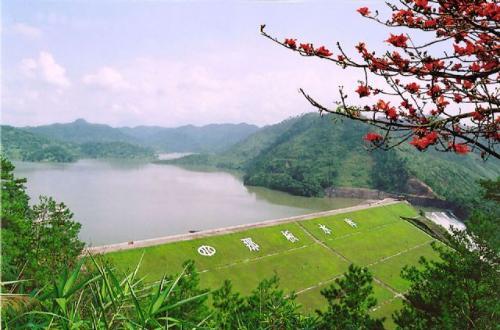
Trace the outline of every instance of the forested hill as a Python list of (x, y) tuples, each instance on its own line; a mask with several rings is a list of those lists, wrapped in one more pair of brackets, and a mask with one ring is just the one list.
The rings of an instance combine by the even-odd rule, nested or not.
[(316, 112), (299, 117), (289, 119), (279, 124), (266, 127), (224, 152), (217, 155), (192, 155), (181, 159), (169, 161), (177, 164), (202, 165), (206, 164), (222, 168), (234, 169), (244, 171), (245, 184), (263, 186), (305, 196), (321, 196), (327, 187), (356, 187), (373, 188), (391, 192), (405, 192), (408, 188), (408, 180), (415, 178), (430, 186), (438, 196), (457, 202), (478, 192), (477, 180), (483, 178), (493, 178), (500, 175), (500, 165), (498, 161), (491, 159), (485, 162), (474, 155), (462, 156), (428, 151), (422, 154), (410, 147), (405, 147), (388, 151), (369, 151), (365, 148), (363, 137), (369, 129), (364, 125), (350, 121), (334, 122), (331, 116), (320, 117)]
[(260, 129), (255, 125), (243, 124), (213, 124), (199, 127), (190, 125), (172, 128), (153, 126), (122, 127), (116, 128), (106, 125), (89, 123), (81, 118), (73, 122), (61, 124), (60, 123), (34, 127), (23, 127), (25, 131), (38, 134), (51, 139), (81, 144), (89, 142), (125, 142), (153, 149), (158, 152), (222, 152)]
[(2, 154), (8, 158), (13, 160), (34, 161), (67, 162), (75, 161), (80, 158), (108, 158), (131, 159), (152, 159), (156, 157), (152, 149), (125, 142), (86, 142), (82, 143), (68, 142), (61, 140), (52, 138), (22, 129), (9, 126), (1, 126), (1, 136)]
[(58, 123), (47, 125), (31, 127), (22, 127), (23, 130), (41, 135), (52, 139), (75, 143), (96, 142), (119, 142), (138, 143), (138, 139), (123, 133), (119, 130), (107, 125), (89, 123), (83, 119), (79, 119), (70, 123)]

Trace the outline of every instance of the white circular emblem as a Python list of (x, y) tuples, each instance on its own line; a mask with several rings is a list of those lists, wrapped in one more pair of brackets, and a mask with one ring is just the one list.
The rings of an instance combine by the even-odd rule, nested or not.
[(200, 255), (207, 256), (213, 256), (216, 252), (215, 248), (210, 246), (204, 245), (203, 245), (198, 248), (198, 252)]

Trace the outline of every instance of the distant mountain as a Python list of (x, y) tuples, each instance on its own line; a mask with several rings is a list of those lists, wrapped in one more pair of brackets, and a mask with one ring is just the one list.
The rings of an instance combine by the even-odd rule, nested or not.
[(31, 132), (24, 129), (7, 126), (1, 126), (1, 138), (2, 154), (8, 158), (14, 160), (32, 161), (67, 162), (75, 161), (80, 158), (108, 158), (131, 159), (151, 159), (155, 158), (154, 152), (148, 148), (126, 142), (86, 142), (80, 143), (63, 141), (40, 134)]
[(58, 140), (77, 143), (92, 142), (118, 142), (139, 143), (139, 140), (129, 135), (125, 134), (118, 129), (112, 127), (104, 124), (93, 124), (88, 122), (83, 119), (79, 119), (70, 123), (58, 123), (47, 125), (32, 127), (23, 127), (24, 130)]
[(92, 142), (125, 142), (151, 148), (159, 152), (218, 152), (223, 151), (254, 133), (260, 128), (256, 126), (243, 123), (239, 124), (214, 124), (198, 127), (190, 125), (174, 128), (168, 128), (156, 126), (144, 126), (115, 128), (107, 125), (89, 123), (81, 118), (71, 123), (59, 124), (61, 123), (34, 127), (23, 127), (26, 131), (42, 135), (48, 138), (69, 142), (79, 143)]
[(436, 195), (454, 201), (464, 200), (478, 193), (479, 187), (475, 181), (486, 178), (494, 178), (500, 174), (500, 163), (494, 159), (484, 162), (475, 155), (462, 156), (449, 153), (442, 153), (431, 151), (421, 153), (408, 146), (388, 151), (367, 151), (362, 138), (368, 130), (367, 126), (352, 121), (334, 122), (331, 116), (320, 116), (313, 113), (286, 120), (279, 124), (265, 127), (224, 152), (214, 155), (191, 155), (180, 159), (165, 161), (169, 163), (189, 165), (210, 165), (218, 167), (243, 171), (245, 184), (263, 186), (305, 196), (321, 196), (327, 187), (348, 187), (373, 188), (391, 192), (407, 192), (410, 182), (418, 181), (430, 186)]
[(131, 128), (127, 127), (119, 128), (121, 132), (137, 139), (143, 144), (163, 152), (201, 152), (210, 153), (223, 151), (254, 133), (259, 129), (256, 125), (242, 124), (212, 124), (199, 127), (191, 125), (183, 126), (175, 128), (166, 128), (154, 126), (140, 126)]

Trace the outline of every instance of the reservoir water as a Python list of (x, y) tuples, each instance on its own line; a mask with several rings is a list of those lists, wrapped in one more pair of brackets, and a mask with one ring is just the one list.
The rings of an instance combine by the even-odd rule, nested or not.
[(356, 199), (336, 199), (299, 197), (263, 188), (244, 186), (238, 175), (224, 172), (191, 170), (175, 166), (126, 161), (81, 160), (70, 164), (14, 162), (16, 176), (28, 178), (27, 187), (32, 203), (36, 203), (39, 195), (53, 196), (58, 202), (63, 202), (74, 212), (74, 219), (82, 224), (80, 238), (92, 246), (185, 233), (191, 230), (200, 230), (254, 222), (356, 205), (363, 201)]

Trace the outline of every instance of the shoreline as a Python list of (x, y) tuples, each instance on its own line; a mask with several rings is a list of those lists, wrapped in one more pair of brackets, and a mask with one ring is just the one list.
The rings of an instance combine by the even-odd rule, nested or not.
[(102, 254), (124, 250), (148, 247), (181, 241), (232, 233), (243, 231), (248, 229), (266, 227), (291, 222), (314, 219), (315, 218), (345, 213), (404, 202), (404, 201), (389, 198), (381, 200), (344, 208), (318, 212), (284, 218), (274, 219), (251, 223), (231, 226), (213, 229), (204, 230), (193, 233), (179, 234), (141, 240), (117, 243), (92, 247), (88, 247), (83, 250), (82, 255), (93, 254)]

